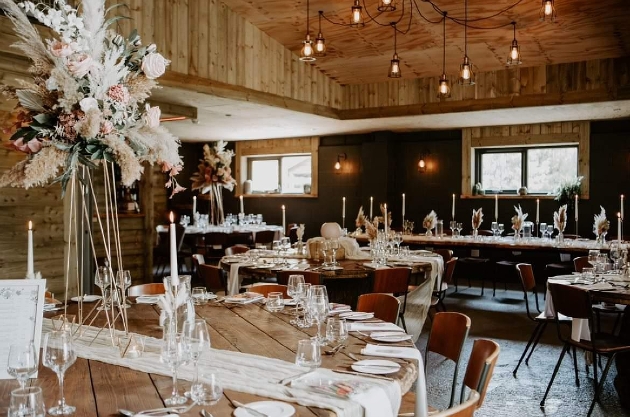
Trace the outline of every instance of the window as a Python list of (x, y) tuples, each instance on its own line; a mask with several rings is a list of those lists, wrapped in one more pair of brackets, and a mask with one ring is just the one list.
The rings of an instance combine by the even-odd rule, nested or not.
[(475, 150), (476, 169), (475, 182), (482, 184), (484, 190), (508, 194), (516, 194), (521, 186), (527, 187), (529, 194), (549, 194), (562, 182), (574, 179), (578, 176), (578, 145), (570, 145), (568, 146), (553, 146), (497, 148), (479, 148)]
[(304, 154), (302, 155), (285, 155), (275, 156), (253, 157), (248, 158), (248, 177), (252, 182), (252, 193), (304, 194), (306, 189), (310, 188), (312, 180), (311, 169), (311, 155)]

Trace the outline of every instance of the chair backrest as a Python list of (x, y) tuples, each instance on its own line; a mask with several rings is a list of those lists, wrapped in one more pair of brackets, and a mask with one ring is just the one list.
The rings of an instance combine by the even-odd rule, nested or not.
[(375, 317), (386, 322), (396, 323), (397, 322), (400, 305), (400, 301), (392, 295), (380, 293), (371, 293), (369, 294), (364, 294), (359, 296), (358, 299), (356, 311), (361, 312), (373, 312)]
[(294, 226), (288, 230), (288, 236), (290, 239), (291, 244), (293, 244), (297, 242), (298, 240), (297, 232), (298, 230), (298, 226)]
[(591, 319), (592, 305), (590, 293), (583, 289), (576, 286), (567, 285), (549, 282), (548, 287), (550, 291), (554, 308), (556, 314), (562, 314), (566, 316), (578, 319)]
[(287, 289), (288, 289), (286, 285), (274, 284), (263, 284), (261, 285), (252, 285), (248, 290), (248, 291), (257, 293), (262, 294), (266, 297), (271, 292), (279, 292), (283, 293), (283, 298), (290, 298), (287, 293)]
[(204, 240), (206, 247), (221, 246), (222, 248), (226, 246), (228, 238), (226, 233), (220, 232), (210, 232), (204, 234)]
[(468, 400), (460, 404), (437, 413), (430, 416), (434, 417), (473, 417), (478, 404), (480, 395), (475, 391), (471, 391)]
[(227, 295), (226, 286), (227, 284), (224, 271), (220, 268), (216, 266), (207, 264), (200, 264), (198, 267), (198, 275), (206, 287), (207, 288), (213, 291), (222, 290), (226, 291)]
[(232, 246), (225, 249), (225, 255), (228, 256), (244, 253), (248, 252), (249, 250), (250, 249), (246, 246), (238, 245), (234, 245), (236, 246)]
[(534, 320), (533, 316), (530, 311), (528, 293), (528, 291), (532, 291), (535, 297), (536, 307), (539, 312), (538, 299), (536, 289), (536, 284), (532, 266), (531, 264), (523, 263), (519, 263), (515, 265), (516, 270), (521, 282), (525, 303), (527, 314), (530, 319)]
[(447, 284), (451, 284), (454, 274), (455, 268), (457, 263), (458, 257), (452, 257), (449, 261), (445, 263), (444, 277), (443, 278), (442, 282)]
[(128, 296), (133, 297), (144, 295), (160, 295), (165, 293), (164, 283), (150, 283), (148, 284), (144, 284), (132, 286), (128, 289)]
[(253, 243), (253, 237), (252, 232), (233, 232), (227, 235), (227, 244), (231, 246), (240, 245), (250, 247)]
[(322, 281), (320, 272), (310, 271), (283, 270), (285, 271), (279, 271), (277, 278), (278, 284), (284, 285), (288, 285), (289, 276), (294, 275), (302, 275), (304, 278), (304, 282), (313, 285), (321, 285)]
[(270, 230), (262, 230), (264, 231), (259, 231), (255, 233), (254, 243), (258, 244), (271, 244), (273, 241), (275, 236), (275, 232)]
[(467, 337), (471, 324), (470, 318), (464, 314), (455, 312), (437, 312), (434, 317), (427, 345), (427, 350), (441, 355), (456, 362), (458, 361), (460, 356), (463, 345)]
[(442, 256), (443, 260), (445, 264), (453, 257), (453, 251), (449, 249), (448, 249), (438, 248), (440, 249), (435, 249), (434, 252)]
[(406, 267), (402, 267), (398, 268), (384, 268), (375, 270), (373, 276), (373, 284), (372, 293), (387, 293), (402, 294), (408, 291), (411, 269)]
[(581, 256), (583, 257), (578, 257), (574, 258), (573, 263), (574, 261), (574, 266), (575, 272), (579, 272), (580, 273), (582, 272), (583, 268), (588, 267), (592, 267), (592, 266), (588, 260), (588, 256)]
[(469, 359), (463, 381), (461, 393), (460, 402), (464, 400), (465, 387), (478, 392), (480, 397), (476, 408), (481, 407), (487, 390), (488, 385), (493, 374), (494, 368), (497, 362), (500, 350), (499, 346), (495, 341), (487, 339), (479, 339), (474, 341), (473, 347)]
[(197, 267), (198, 267), (199, 264), (205, 264), (205, 259), (203, 255), (204, 254), (192, 254), (192, 258), (194, 266)]

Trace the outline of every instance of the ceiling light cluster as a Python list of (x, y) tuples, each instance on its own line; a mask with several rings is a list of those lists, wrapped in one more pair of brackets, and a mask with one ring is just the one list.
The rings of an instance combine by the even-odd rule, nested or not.
[[(475, 84), (475, 77), (473, 65), (468, 55), (467, 46), (467, 28), (486, 30), (503, 28), (512, 25), (514, 36), (505, 65), (517, 65), (522, 64), (520, 50), (516, 37), (516, 22), (512, 22), (493, 27), (480, 27), (474, 26), (469, 22), (476, 22), (494, 18), (507, 12), (524, 0), (518, 0), (513, 4), (498, 12), (486, 17), (479, 17), (469, 21), (467, 4), (468, 0), (464, 0), (465, 4), (465, 19), (451, 17), (430, 0), (398, 0), (401, 4), (402, 14), (397, 21), (388, 24), (380, 23), (376, 20), (382, 13), (397, 11), (396, 0), (379, 0), (377, 8), (378, 13), (373, 17), (365, 6), (365, 0), (353, 0), (349, 23), (341, 23), (332, 21), (324, 15), (323, 11), (319, 11), (319, 29), (314, 44), (310, 36), (310, 0), (307, 0), (307, 26), (306, 35), (300, 55), (300, 60), (309, 62), (326, 55), (326, 45), (321, 26), (322, 18), (335, 25), (354, 27), (363, 27), (366, 23), (373, 22), (381, 26), (391, 26), (394, 30), (394, 53), (390, 63), (388, 78), (398, 78), (402, 76), (400, 59), (397, 53), (397, 33), (407, 34), (411, 27), (414, 8), (423, 20), (431, 24), (443, 23), (443, 69), (438, 86), (438, 97), (443, 98), (450, 97), (450, 87), (445, 67), (446, 45), (446, 19), (464, 26), (464, 55), (459, 74), (458, 83), (463, 86), (471, 86)], [(540, 21), (555, 22), (556, 18), (555, 0), (542, 0), (540, 15)], [(432, 21), (423, 16), (418, 5), (418, 1), (431, 4), (434, 10), (443, 16), (439, 21)], [(397, 26), (408, 12), (409, 16), (407, 29), (402, 31)], [(404, 10), (407, 2), (408, 11)], [(364, 18), (364, 13), (368, 19)]]

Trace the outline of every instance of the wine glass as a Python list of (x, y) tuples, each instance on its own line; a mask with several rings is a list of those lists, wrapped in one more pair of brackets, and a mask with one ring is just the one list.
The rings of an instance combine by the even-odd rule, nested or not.
[(98, 308), (98, 310), (102, 310), (110, 308), (111, 298), (111, 287), (113, 276), (112, 272), (109, 266), (101, 266), (97, 268), (95, 279), (95, 283), (100, 289), (103, 297), (102, 303)]
[(296, 303), (294, 313), (295, 318), (290, 321), (291, 324), (296, 324), (297, 320), (298, 310), (298, 305), (297, 300), (299, 299), (300, 291), (298, 287), (300, 283), (304, 284), (304, 275), (290, 275), (288, 281), (287, 289), (287, 293)]
[(554, 226), (550, 224), (551, 225), (547, 225), (547, 234), (549, 238), (550, 239), (551, 239), (553, 234), (554, 228)]
[(44, 417), (46, 412), (43, 398), (42, 389), (39, 387), (29, 387), (27, 388), (22, 388), (11, 391), (11, 396), (8, 411), (8, 417)]
[(132, 283), (130, 271), (128, 270), (118, 270), (117, 273), (116, 282), (116, 286), (121, 290), (122, 294), (122, 298), (125, 299), (125, 304), (121, 305), (124, 309), (130, 307), (129, 301), (124, 297), (125, 293)]
[(198, 360), (204, 350), (208, 350), (211, 345), (211, 341), (206, 322), (204, 319), (197, 319), (193, 322), (189, 321), (184, 322), (183, 332), (186, 338), (187, 344), (190, 350), (190, 356), (195, 370), (195, 374), (190, 391), (185, 393), (185, 396), (193, 398), (193, 392), (197, 389), (196, 386), (199, 382), (199, 375)]
[(73, 414), (77, 408), (66, 404), (64, 394), (64, 376), (67, 369), (76, 361), (77, 355), (74, 349), (72, 337), (70, 332), (63, 330), (59, 330), (46, 333), (43, 343), (43, 365), (54, 371), (57, 375), (59, 383), (59, 399), (57, 405), (49, 409), (48, 413), (52, 415), (64, 415)]
[(331, 239), (330, 241), (331, 261), (331, 266), (337, 266), (338, 264), (336, 260), (336, 255), (339, 248), (340, 247), (338, 239)]
[(498, 226), (499, 237), (500, 235), (501, 237), (504, 231), (504, 224), (500, 223)]
[(311, 292), (311, 283), (299, 282), (297, 286), (297, 293), (298, 307), (296, 307), (299, 312), (300, 308), (303, 311), (304, 315), (303, 319), (297, 318), (296, 323), (299, 327), (309, 327), (311, 324), (310, 315), (307, 308), (306, 304)]
[(456, 225), (458, 233), (458, 236), (461, 236), (461, 232), (463, 229), (463, 223), (459, 222), (457, 222)]
[[(329, 304), (328, 297), (323, 295), (315, 295), (311, 292), (311, 296), (308, 301), (308, 308), (311, 315), (315, 321), (317, 326), (317, 334), (316, 339), (320, 345), (325, 344), (325, 339), (322, 335), (321, 330), (322, 324), (328, 315), (330, 309)], [(310, 289), (313, 291), (313, 288)]]
[(402, 233), (398, 232), (394, 234), (393, 241), (397, 248), (397, 255), (400, 256), (400, 245), (401, 245), (403, 241), (403, 237)]
[(498, 232), (498, 222), (494, 221), (491, 224), (491, 229), (493, 233), (493, 236), (496, 237)]
[(452, 236), (454, 237), (456, 236), (457, 222), (455, 220), (451, 220), (449, 224), (449, 227), (452, 233)]
[(37, 371), (38, 365), (38, 360), (37, 353), (35, 349), (33, 341), (20, 344), (13, 344), (10, 346), (7, 366), (7, 373), (17, 379), (22, 390), (24, 390), (27, 380)]
[(161, 346), (160, 361), (170, 366), (172, 373), (173, 389), (172, 387), (171, 397), (165, 399), (164, 403), (169, 406), (183, 404), (187, 402), (187, 398), (179, 394), (177, 383), (177, 374), (178, 368), (189, 360), (190, 356), (190, 350), (185, 337), (181, 334), (166, 333)]

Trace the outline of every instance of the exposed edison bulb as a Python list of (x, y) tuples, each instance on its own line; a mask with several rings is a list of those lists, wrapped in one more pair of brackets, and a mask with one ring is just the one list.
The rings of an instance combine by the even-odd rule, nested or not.
[(512, 46), (510, 54), (510, 56), (513, 60), (517, 60), (519, 57), (519, 51), (517, 46)]
[(553, 12), (553, 4), (551, 0), (546, 0), (544, 6), (544, 14), (547, 16), (551, 16)]
[(397, 78), (401, 77), (401, 73), (399, 57), (398, 56), (396, 52), (393, 56), (392, 60), (390, 62), (390, 67), (388, 77), (393, 78)]
[(468, 64), (465, 64), (462, 69), (461, 76), (464, 80), (466, 80), (470, 79), (470, 68)]
[(340, 170), (341, 169), (341, 165), (339, 161), (337, 161), (334, 166), (335, 171), (336, 170)]
[(321, 53), (325, 51), (325, 44), (322, 39), (317, 39), (315, 46), (316, 51), (319, 53)]
[(418, 167), (421, 169), (424, 169), (426, 167), (426, 163), (424, 159), (420, 159), (418, 163)]
[(360, 24), (362, 20), (361, 13), (361, 9), (359, 8), (353, 8), (352, 11), (352, 23), (356, 24)]
[(450, 97), (450, 88), (448, 79), (445, 73), (443, 73), (439, 80), (438, 91), (438, 98), (446, 98)]
[(302, 61), (315, 61), (314, 53), (313, 44), (310, 38), (310, 35), (307, 35), (305, 40), (303, 42), (303, 46), (300, 53), (300, 58), (298, 58)]
[(381, 0), (382, 5), (387, 6), (391, 5), (392, 4), (392, 0)]
[(448, 93), (448, 85), (445, 83), (447, 82), (441, 81), (439, 87), (439, 93), (443, 95)]

